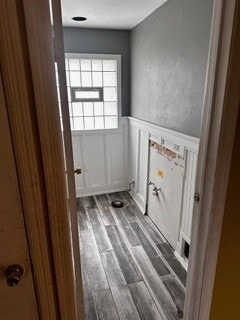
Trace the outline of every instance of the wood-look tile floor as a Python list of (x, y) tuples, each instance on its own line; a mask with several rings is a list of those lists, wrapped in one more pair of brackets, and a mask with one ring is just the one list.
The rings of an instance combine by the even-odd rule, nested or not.
[[(120, 193), (107, 194), (82, 198), (78, 198), (78, 217), (80, 232), (80, 241), (85, 313), (85, 319), (116, 320), (146, 320), (157, 319), (172, 320), (182, 318), (184, 304), (186, 273), (179, 262), (174, 256), (172, 248), (147, 216), (142, 215), (137, 206), (127, 192), (118, 192)], [(116, 199), (124, 200), (125, 206), (121, 209), (111, 208), (111, 202)]]

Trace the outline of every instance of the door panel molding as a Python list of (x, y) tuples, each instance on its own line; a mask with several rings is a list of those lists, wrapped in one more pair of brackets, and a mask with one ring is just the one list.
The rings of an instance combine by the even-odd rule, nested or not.
[[(0, 164), (0, 201), (1, 205), (0, 210), (0, 227), (1, 225), (0, 240), (1, 247), (0, 254), (0, 299), (1, 303), (0, 314), (0, 319), (15, 319), (17, 314), (20, 318), (36, 320), (39, 319), (37, 303), (33, 279), (27, 239), (21, 201), (14, 157), (6, 107), (4, 92), (0, 73)], [(6, 271), (9, 266), (17, 264), (23, 267), (23, 274), (18, 285), (12, 288), (7, 285)]]

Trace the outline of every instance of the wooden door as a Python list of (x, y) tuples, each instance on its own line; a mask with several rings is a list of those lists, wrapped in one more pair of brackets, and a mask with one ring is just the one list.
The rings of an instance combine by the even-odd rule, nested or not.
[[(10, 132), (9, 128), (2, 82), (0, 76), (0, 183), (0, 242), (1, 246), (0, 255), (0, 319), (6, 320), (25, 319), (30, 319), (32, 320), (39, 319), (32, 273), (26, 234), (25, 230), (23, 214), (16, 170)], [(23, 267), (23, 273), (18, 284), (16, 280), (9, 279), (8, 285), (7, 280), (6, 271), (8, 267), (16, 264)]]
[[(148, 190), (148, 214), (149, 216), (157, 226), (169, 243), (175, 248), (177, 243), (180, 224), (181, 203), (183, 175), (184, 161), (182, 157), (178, 156), (170, 150), (158, 144), (157, 142), (151, 141), (150, 146), (149, 171), (149, 180), (150, 182)], [(154, 190), (155, 187), (158, 190)]]

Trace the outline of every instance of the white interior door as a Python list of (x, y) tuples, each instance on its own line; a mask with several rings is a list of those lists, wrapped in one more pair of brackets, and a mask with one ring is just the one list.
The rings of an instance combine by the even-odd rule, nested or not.
[(184, 159), (168, 149), (155, 142), (151, 141), (150, 146), (149, 169), (148, 204), (148, 215), (156, 225), (175, 250), (178, 239), (178, 235), (180, 224), (181, 201), (184, 164)]
[(0, 179), (1, 183), (0, 190), (0, 242), (1, 246), (0, 255), (0, 319), (8, 320), (21, 319), (39, 319), (38, 314), (34, 287), (29, 254), (22, 209), (17, 176), (11, 139), (2, 84), (0, 76), (0, 169)]

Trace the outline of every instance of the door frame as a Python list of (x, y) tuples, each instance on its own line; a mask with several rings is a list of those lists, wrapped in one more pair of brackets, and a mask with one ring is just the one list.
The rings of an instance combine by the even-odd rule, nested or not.
[(184, 320), (204, 320), (209, 319), (214, 283), (225, 203), (235, 131), (240, 99), (239, 85), (240, 81), (240, 65), (239, 61), (240, 51), (240, 0), (214, 0), (212, 23), (204, 99), (203, 110), (195, 191), (199, 201), (195, 201), (193, 213), (192, 235), (185, 304)]
[(0, 0), (0, 63), (7, 109), (16, 165), (30, 254), (39, 312), (39, 319), (83, 319), (83, 307), (81, 314), (77, 315), (77, 301), (74, 256), (77, 246), (72, 240), (71, 219), (69, 212), (61, 132), (57, 97), (50, 13), (48, 0), (12, 0), (6, 1)]
[(68, 201), (71, 226), (71, 235), (73, 247), (73, 258), (75, 270), (75, 284), (77, 307), (78, 319), (82, 319), (84, 307), (83, 302), (81, 267), (80, 247), (79, 240), (79, 233), (77, 212), (76, 189), (74, 173), (74, 165), (72, 141), (69, 110), (68, 103), (67, 82), (66, 77), (65, 58), (62, 23), (61, 0), (51, 0), (50, 2), (53, 26), (53, 34), (54, 56), (58, 69), (59, 93), (61, 102), (60, 106), (62, 115), (62, 122), (63, 132), (62, 132), (64, 148), (64, 154), (68, 194)]

